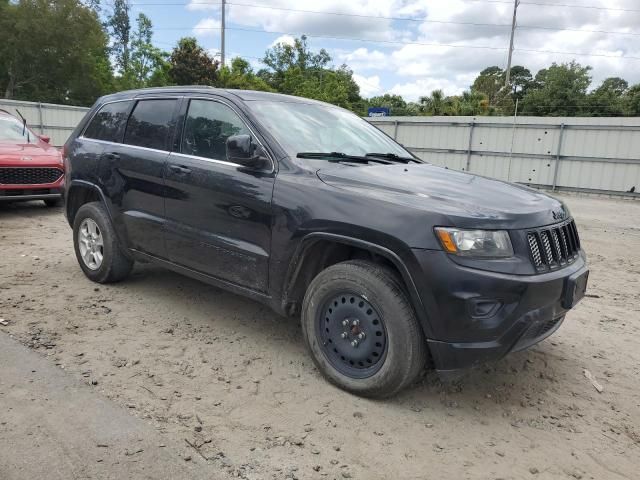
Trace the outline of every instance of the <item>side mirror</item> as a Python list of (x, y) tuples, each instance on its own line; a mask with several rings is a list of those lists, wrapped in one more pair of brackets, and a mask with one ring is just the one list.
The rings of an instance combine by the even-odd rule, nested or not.
[(46, 143), (50, 143), (51, 138), (49, 136), (43, 135), (38, 135), (38, 136), (42, 141)]
[(229, 162), (236, 163), (249, 168), (258, 169), (266, 168), (268, 164), (268, 160), (261, 146), (253, 142), (250, 135), (243, 134), (229, 137), (226, 142), (226, 157)]

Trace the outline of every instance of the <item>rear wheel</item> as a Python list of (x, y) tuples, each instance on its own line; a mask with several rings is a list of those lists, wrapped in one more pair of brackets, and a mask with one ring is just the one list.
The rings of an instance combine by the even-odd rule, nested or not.
[(133, 261), (126, 257), (121, 248), (104, 206), (99, 202), (92, 202), (84, 205), (79, 209), (74, 219), (73, 229), (75, 253), (80, 266), (88, 278), (99, 283), (117, 282), (127, 277), (133, 266)]
[(426, 347), (423, 335), (410, 303), (396, 275), (388, 269), (369, 262), (359, 261), (350, 261), (334, 265), (321, 272), (311, 283), (305, 296), (302, 309), (302, 325), (305, 339), (315, 363), (328, 380), (342, 388), (356, 394), (371, 397), (385, 397), (395, 394), (414, 380), (426, 364)]

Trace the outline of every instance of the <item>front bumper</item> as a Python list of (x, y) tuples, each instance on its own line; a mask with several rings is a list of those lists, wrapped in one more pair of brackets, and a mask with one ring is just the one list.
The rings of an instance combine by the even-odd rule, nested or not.
[(9, 202), (22, 201), (37, 200), (58, 199), (62, 198), (62, 190), (61, 186), (56, 188), (41, 188), (19, 189), (4, 190), (0, 187), (0, 202), (4, 201)]
[(431, 250), (414, 250), (422, 272), (420, 281), (416, 284), (426, 311), (428, 344), (437, 370), (441, 372), (451, 372), (501, 358), (510, 352), (526, 349), (555, 332), (560, 326), (567, 312), (581, 297), (583, 292), (574, 293), (577, 278), (581, 282), (579, 288), (583, 289), (588, 273), (584, 252), (580, 252), (579, 258), (570, 265), (550, 273), (529, 275), (502, 274), (460, 266), (449, 258), (444, 252)]
[(43, 184), (21, 185), (12, 185), (0, 184), (0, 202), (6, 201), (9, 202), (34, 200), (61, 199), (63, 194), (65, 179), (63, 175), (53, 183)]

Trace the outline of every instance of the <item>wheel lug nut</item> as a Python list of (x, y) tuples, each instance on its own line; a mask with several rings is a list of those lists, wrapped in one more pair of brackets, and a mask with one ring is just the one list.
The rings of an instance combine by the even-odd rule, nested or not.
[(351, 342), (351, 346), (355, 348), (357, 347), (359, 343), (358, 340), (354, 340)]
[(352, 326), (358, 326), (360, 322), (358, 321), (360, 320), (356, 319), (352, 321)]
[(364, 332), (361, 332), (358, 336), (359, 339), (364, 339), (366, 335), (365, 334)]
[(349, 322), (348, 319), (344, 319), (346, 320), (343, 320), (342, 325), (344, 326), (348, 326)]
[(343, 332), (341, 335), (342, 338), (345, 339), (348, 337), (348, 333), (347, 332)]

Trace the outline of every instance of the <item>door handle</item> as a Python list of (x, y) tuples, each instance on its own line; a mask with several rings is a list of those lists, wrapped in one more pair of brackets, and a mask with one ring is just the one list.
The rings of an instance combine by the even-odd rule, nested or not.
[(178, 165), (169, 165), (169, 168), (172, 172), (183, 175), (187, 175), (191, 173), (190, 169), (186, 167)]
[(112, 153), (107, 153), (103, 154), (103, 157), (108, 160), (113, 161), (118, 160), (120, 159), (120, 155), (116, 153), (110, 152)]

